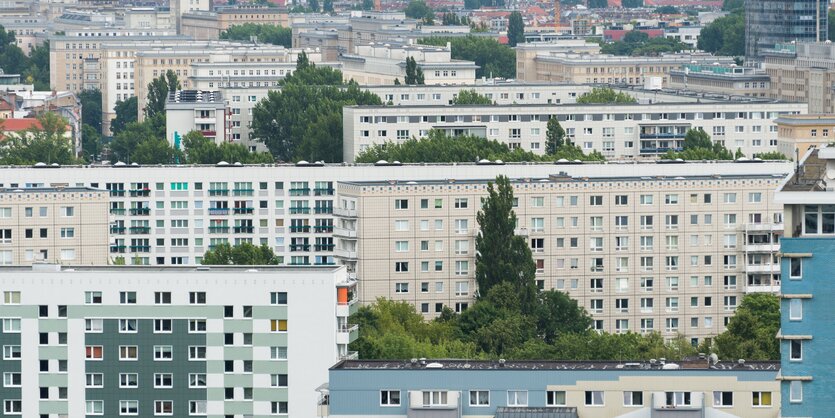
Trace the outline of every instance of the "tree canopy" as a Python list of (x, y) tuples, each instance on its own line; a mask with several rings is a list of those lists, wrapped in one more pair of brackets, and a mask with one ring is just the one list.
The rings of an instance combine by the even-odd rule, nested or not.
[(501, 160), (505, 162), (518, 162), (523, 161), (538, 162), (555, 161), (560, 159), (588, 161), (604, 161), (604, 157), (596, 151), (585, 155), (580, 148), (572, 145), (565, 145), (561, 147), (553, 154), (541, 155), (519, 149), (511, 150), (507, 144), (494, 140), (490, 140), (473, 135), (450, 136), (439, 130), (431, 130), (425, 138), (418, 139), (414, 138), (401, 142), (394, 143), (376, 144), (369, 147), (356, 156), (355, 161), (359, 163), (373, 163), (381, 160), (392, 161), (399, 161), (403, 163), (458, 162), (476, 162), (482, 159), (495, 160)]
[(604, 44), (601, 48), (601, 53), (625, 56), (656, 56), (661, 54), (678, 52), (691, 49), (690, 46), (672, 38), (660, 37), (650, 38), (649, 35), (641, 31), (633, 30), (625, 35), (622, 41), (618, 41)]
[(560, 149), (566, 145), (565, 136), (565, 131), (562, 127), (557, 118), (553, 117), (548, 120), (546, 135), (546, 154), (551, 155), (557, 154)]
[(243, 23), (245, 24), (234, 25), (220, 33), (220, 39), (231, 40), (250, 41), (252, 36), (256, 36), (259, 43), (264, 43), (283, 46), (290, 49), (292, 40), (292, 30), (281, 26), (269, 24)]
[(41, 162), (48, 164), (75, 164), (79, 162), (75, 157), (74, 147), (71, 139), (66, 136), (67, 124), (63, 117), (53, 112), (45, 112), (37, 117), (40, 127), (34, 126), (21, 132), (7, 133), (0, 146), (0, 164), (7, 165), (29, 165)]
[(406, 74), (404, 78), (405, 84), (410, 85), (421, 85), (425, 84), (425, 79), (423, 71), (421, 68), (417, 66), (416, 60), (412, 57), (408, 57), (406, 60)]
[(588, 0), (587, 4), (590, 9), (601, 8), (607, 8), (608, 6), (608, 0)]
[(4, 27), (0, 24), (0, 66), (6, 74), (20, 74), (22, 83), (33, 84), (35, 90), (46, 91), (51, 90), (50, 86), (49, 59), (49, 47), (48, 42), (41, 43), (32, 48), (29, 57), (16, 43), (16, 39), (13, 31), (6, 31)]
[(476, 78), (490, 77), (514, 78), (516, 74), (516, 58), (515, 51), (507, 45), (503, 45), (493, 38), (487, 37), (479, 37), (470, 35), (465, 37), (443, 37), (435, 36), (422, 39), (418, 42), (426, 45), (445, 46), (449, 42), (451, 46), (451, 57), (454, 59), (474, 61), (480, 68), (476, 70)]
[(341, 72), (328, 67), (318, 67), (311, 63), (300, 64), (295, 72), (281, 81), (281, 90), (271, 90), (266, 98), (253, 108), (252, 137), (262, 139), (274, 157), (281, 161), (297, 161), (301, 160), (335, 162), (342, 162), (342, 110), (344, 106), (357, 105), (382, 105), (380, 98), (374, 94), (360, 89), (355, 83), (344, 83)]
[(667, 5), (668, 6), (663, 6), (657, 7), (654, 11), (655, 13), (664, 15), (669, 14), (680, 14), (680, 10), (676, 7)]
[(87, 125), (88, 125), (97, 131), (101, 132), (102, 97), (100, 89), (87, 89), (78, 94), (78, 98), (82, 106), (82, 122)]
[(275, 265), (279, 264), (281, 260), (267, 244), (263, 244), (259, 246), (246, 242), (233, 246), (228, 243), (218, 244), (204, 254), (202, 261), (202, 265)]
[(745, 0), (723, 0), (722, 10), (725, 11), (732, 11), (744, 8), (744, 4)]
[(787, 161), (792, 159), (782, 153), (778, 151), (772, 151), (768, 152), (757, 154), (753, 156), (762, 160), (780, 160)]
[(435, 16), (434, 12), (431, 7), (428, 6), (424, 0), (411, 0), (403, 12), (407, 17), (420, 20), (427, 24), (433, 24)]
[(525, 42), (525, 25), (521, 13), (518, 11), (514, 11), (509, 16), (507, 34), (509, 46), (514, 47), (518, 44)]
[(115, 111), (116, 117), (111, 121), (110, 130), (113, 136), (117, 135), (126, 128), (129, 124), (138, 120), (138, 99), (135, 95), (129, 98), (130, 99), (117, 101), (115, 107)]
[(452, 104), (457, 105), (489, 105), (493, 104), (492, 100), (485, 96), (480, 94), (474, 89), (463, 89), (457, 94), (452, 101)]
[(644, 7), (644, 4), (643, 0), (622, 0), (622, 7), (627, 8), (639, 8)]
[(236, 143), (223, 142), (219, 145), (213, 140), (206, 137), (198, 131), (192, 131), (183, 136), (182, 140), (186, 161), (190, 164), (216, 164), (222, 161), (230, 163), (239, 162), (243, 164), (250, 164), (273, 163), (274, 159), (269, 153), (261, 152), (250, 152), (244, 145)]
[(685, 133), (685, 137), (682, 146), (682, 151), (678, 152), (671, 150), (660, 157), (663, 159), (678, 159), (694, 161), (697, 160), (733, 160), (735, 155), (719, 142), (715, 142), (711, 139), (710, 135), (700, 128), (695, 129), (690, 129)]
[(583, 104), (602, 103), (610, 104), (619, 103), (637, 103), (637, 100), (633, 97), (626, 93), (618, 92), (611, 88), (605, 87), (595, 87), (589, 92), (583, 94), (577, 98), (577, 103)]
[(698, 39), (698, 48), (711, 53), (728, 56), (743, 56), (745, 53), (745, 20), (744, 13), (739, 9), (726, 16), (722, 17), (715, 20), (703, 28)]
[(165, 117), (165, 107), (168, 97), (170, 91), (181, 89), (181, 85), (177, 75), (173, 70), (167, 70), (165, 73), (154, 79), (148, 84), (148, 94), (144, 113), (146, 118), (151, 119), (160, 116)]
[(779, 340), (775, 339), (780, 326), (780, 301), (778, 296), (765, 293), (753, 293), (744, 296), (734, 315), (727, 326), (727, 330), (714, 339), (716, 351), (721, 359), (780, 360)]

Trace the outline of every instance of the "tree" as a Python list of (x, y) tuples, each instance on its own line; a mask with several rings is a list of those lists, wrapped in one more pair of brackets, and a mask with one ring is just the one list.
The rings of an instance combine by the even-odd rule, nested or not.
[(326, 13), (332, 13), (334, 12), (333, 1), (334, 0), (323, 0), (323, 11)]
[(762, 160), (777, 160), (788, 161), (791, 159), (779, 151), (773, 151), (759, 154), (755, 154), (754, 158), (758, 158)]
[(298, 71), (307, 69), (311, 64), (307, 55), (305, 51), (301, 51), (298, 55), (296, 61), (296, 70)]
[(665, 15), (672, 14), (678, 14), (681, 12), (680, 11), (677, 7), (673, 6), (660, 6), (660, 7), (655, 8), (654, 13)]
[(719, 142), (714, 143), (709, 135), (698, 127), (697, 129), (689, 129), (686, 133), (681, 152), (670, 151), (666, 154), (661, 156), (662, 159), (703, 160), (734, 160), (734, 154), (732, 153)]
[(215, 143), (212, 139), (206, 137), (198, 131), (192, 131), (183, 136), (182, 142), (185, 153), (186, 161), (190, 164), (217, 164), (218, 162), (225, 161), (231, 163), (239, 162), (245, 164), (273, 163), (275, 161), (269, 153), (259, 152), (250, 152), (245, 145), (237, 143), (224, 142), (219, 145)]
[(831, 40), (835, 40), (835, 9), (829, 9), (828, 14), (828, 37), (827, 39)]
[(83, 91), (77, 96), (82, 106), (82, 122), (91, 127), (97, 132), (101, 133), (102, 98), (100, 89), (88, 89)]
[(564, 145), (565, 131), (561, 126), (557, 118), (553, 117), (548, 120), (546, 135), (546, 154), (554, 154)]
[(583, 94), (577, 99), (577, 103), (583, 104), (600, 103), (614, 104), (615, 103), (637, 103), (637, 100), (633, 97), (626, 93), (616, 91), (607, 87), (595, 87), (589, 92)]
[(498, 176), (494, 185), (491, 181), (487, 189), (488, 195), (477, 215), (477, 220), (480, 230), (476, 238), (476, 279), (479, 289), (479, 294), (487, 294), (493, 286), (506, 282), (512, 284), (515, 291), (519, 296), (522, 312), (526, 313), (533, 309), (537, 288), (534, 280), (536, 268), (531, 251), (524, 236), (516, 234), (516, 215), (512, 208), (514, 200), (512, 185), (507, 177)]
[(267, 244), (263, 244), (256, 246), (250, 243), (245, 242), (240, 244), (233, 246), (228, 243), (222, 243), (207, 251), (204, 255), (202, 261), (202, 265), (276, 265), (280, 263), (280, 259)]
[(780, 301), (778, 296), (765, 293), (753, 293), (744, 296), (734, 315), (728, 324), (727, 330), (713, 339), (718, 356), (722, 359), (729, 360), (743, 359), (752, 360), (780, 360), (780, 354), (779, 341), (775, 338), (780, 326)]
[(77, 164), (72, 142), (66, 135), (67, 129), (66, 121), (56, 113), (47, 112), (37, 117), (39, 126), (34, 126), (22, 132), (7, 134), (0, 147), (0, 164), (7, 165), (29, 165), (41, 162), (48, 164)]
[(728, 15), (715, 20), (703, 28), (700, 34), (698, 42), (698, 48), (717, 55), (738, 56), (744, 55), (745, 51), (745, 20), (744, 13), (740, 9)]
[(608, 1), (606, 0), (588, 0), (588, 6), (590, 9), (599, 8), (607, 8), (608, 6)]
[(362, 3), (362, 10), (364, 10), (369, 11), (374, 9), (374, 1), (372, 0), (363, 0)]
[(525, 42), (525, 25), (521, 13), (516, 10), (509, 15), (507, 34), (509, 46), (514, 47), (518, 44)]
[(745, 0), (723, 0), (722, 10), (725, 11), (732, 11), (744, 8), (744, 4)]
[(318, 0), (307, 0), (308, 7), (309, 7), (311, 11), (315, 12), (319, 12), (320, 7), (319, 6)]
[(434, 11), (428, 6), (424, 0), (411, 0), (407, 6), (404, 11), (405, 15), (410, 18), (415, 19), (421, 20), (428, 24), (432, 24), (434, 20)]
[(406, 85), (420, 85), (424, 84), (423, 73), (421, 69), (417, 65), (416, 61), (413, 56), (406, 59), (406, 74), (404, 80)]
[(602, 53), (625, 56), (657, 56), (666, 53), (673, 53), (691, 49), (690, 46), (674, 39), (662, 37), (650, 38), (648, 34), (639, 30), (634, 30), (625, 34), (623, 40), (604, 44), (601, 49)]
[(697, 148), (713, 149), (713, 142), (709, 134), (702, 129), (696, 129), (688, 129), (685, 135), (683, 143), (683, 149), (685, 150)]
[(134, 162), (133, 154), (138, 145), (145, 139), (154, 137), (154, 133), (152, 127), (145, 123), (131, 122), (117, 133), (109, 146), (111, 154), (111, 159), (128, 163)]
[(82, 124), (82, 155), (87, 162), (94, 162), (103, 149), (100, 132), (91, 126), (85, 123), (86, 124)]
[(139, 142), (131, 154), (131, 162), (135, 162), (141, 164), (172, 164), (182, 162), (181, 153), (173, 148), (165, 139), (158, 137), (148, 137)]
[(510, 46), (500, 44), (497, 40), (490, 37), (479, 37), (470, 35), (465, 37), (430, 37), (417, 41), (422, 44), (446, 47), (447, 43), (451, 43), (451, 55), (453, 59), (474, 61), (479, 67), (476, 71), (476, 78), (486, 77), (491, 78), (495, 77), (512, 78), (516, 77), (516, 53)]
[(622, 7), (627, 8), (640, 8), (644, 6), (643, 1), (644, 0), (623, 0), (622, 3)]
[(587, 331), (592, 326), (592, 320), (583, 308), (579, 306), (577, 300), (558, 290), (539, 291), (536, 311), (538, 335), (542, 336), (546, 343), (553, 343), (562, 333), (579, 333)]
[(395, 78), (394, 83), (394, 85), (400, 85), (402, 84), (399, 79), (400, 78)]
[(129, 124), (137, 121), (138, 117), (138, 100), (136, 96), (133, 96), (126, 100), (116, 101), (115, 110), (116, 117), (111, 122), (110, 130), (113, 136), (117, 135), (125, 129)]
[[(257, 42), (283, 46), (290, 49), (292, 42), (292, 30), (278, 25), (268, 24), (244, 23), (245, 24), (234, 25), (220, 33), (220, 39), (225, 40), (236, 40), (248, 42), (254, 37), (257, 37)], [(323, 3), (327, 7), (329, 1), (332, 9), (332, 0), (328, 0)]]
[(146, 118), (151, 119), (158, 115), (165, 116), (165, 105), (170, 91), (179, 90), (181, 86), (176, 73), (172, 70), (167, 70), (166, 73), (152, 80), (148, 85), (148, 93), (146, 105), (144, 111)]
[(480, 94), (474, 89), (466, 89), (461, 91), (452, 99), (452, 104), (457, 105), (489, 105), (493, 104), (492, 100), (485, 96)]

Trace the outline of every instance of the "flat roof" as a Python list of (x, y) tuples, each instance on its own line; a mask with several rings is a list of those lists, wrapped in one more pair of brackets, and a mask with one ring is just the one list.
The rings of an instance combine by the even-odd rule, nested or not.
[[(698, 370), (723, 371), (780, 371), (780, 361), (720, 361), (711, 365), (709, 359), (694, 358), (681, 361), (647, 361), (643, 360), (629, 361), (570, 361), (548, 360), (489, 360), (433, 359), (389, 360), (343, 360), (331, 367), (331, 370), (437, 370), (474, 371), (478, 370), (515, 371), (521, 370), (540, 371), (666, 371)], [(671, 364), (679, 365), (679, 368), (672, 368)], [(665, 363), (668, 368), (664, 368)]]
[(149, 265), (145, 266), (139, 265), (100, 265), (96, 266), (84, 265), (77, 265), (34, 264), (30, 266), (0, 266), (0, 274), (15, 272), (20, 273), (30, 272), (39, 273), (47, 272), (62, 273), (95, 272), (99, 273), (116, 271), (123, 272), (172, 272), (217, 273), (239, 272), (254, 273), (285, 272), (334, 272), (345, 267), (340, 265), (287, 266), (283, 265), (254, 265), (250, 266), (236, 265), (203, 265), (197, 266), (175, 265)]
[(4, 193), (13, 194), (19, 194), (24, 193), (28, 194), (35, 193), (54, 193), (77, 192), (90, 192), (107, 193), (107, 191), (105, 190), (88, 187), (39, 187), (35, 188), (0, 188), (0, 194)]

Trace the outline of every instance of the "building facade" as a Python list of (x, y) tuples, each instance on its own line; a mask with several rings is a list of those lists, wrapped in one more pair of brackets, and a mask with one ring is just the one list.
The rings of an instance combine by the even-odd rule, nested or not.
[[(779, 291), (779, 266), (775, 261), (782, 224), (782, 207), (773, 202), (773, 192), (782, 177), (778, 175), (716, 175), (715, 166), (677, 165), (675, 172), (685, 168), (688, 174), (674, 175), (670, 165), (661, 165), (669, 169), (665, 176), (614, 176), (594, 179), (555, 174), (547, 178), (513, 178), (517, 233), (528, 241), (536, 264), (536, 283), (540, 289), (559, 289), (578, 301), (595, 318), (594, 328), (611, 332), (659, 332), (668, 339), (683, 334), (694, 342), (721, 333), (745, 293)], [(438, 316), (446, 305), (461, 313), (475, 299), (475, 238), (479, 230), (476, 215), (487, 192), (487, 180), (466, 180), (458, 178), (441, 181), (338, 182), (338, 201), (334, 230), (336, 259), (358, 275), (361, 303), (372, 303), (379, 297), (410, 302), (427, 317)]]
[(835, 81), (835, 46), (827, 42), (800, 42), (777, 44), (761, 52), (764, 70), (769, 74), (771, 81), (770, 97), (777, 99), (809, 103), (809, 113), (835, 113), (832, 85)]
[(346, 81), (353, 80), (362, 85), (394, 84), (395, 78), (405, 85), (406, 65), (406, 59), (414, 58), (418, 68), (422, 69), (425, 79), (425, 84), (431, 85), (436, 84), (474, 84), (476, 67), (475, 62), (452, 59), (450, 46), (443, 47), (373, 43), (356, 46), (352, 53), (344, 53), (339, 58), (342, 68), (343, 76)]
[(778, 130), (778, 151), (789, 158), (798, 161), (812, 148), (822, 148), (831, 143), (835, 132), (835, 118), (831, 115), (786, 115), (775, 120)]
[(170, 91), (165, 107), (166, 119), (166, 140), (176, 149), (183, 149), (182, 137), (193, 131), (197, 131), (217, 144), (230, 141), (228, 130), (230, 123), (225, 100), (220, 91), (184, 90)]
[(785, 234), (781, 242), (782, 268), (785, 278), (781, 295), (781, 329), (779, 333), (782, 371), (780, 376), (783, 405), (781, 411), (781, 417), (802, 417), (825, 416), (830, 414), (826, 406), (835, 400), (829, 389), (835, 380), (829, 370), (819, 366), (832, 355), (833, 334), (820, 325), (832, 319), (832, 310), (827, 306), (834, 289), (827, 278), (831, 267), (831, 257), (835, 256), (835, 230), (832, 223), (834, 198), (832, 184), (832, 171), (835, 167), (835, 148), (811, 149), (803, 158), (797, 170), (786, 178), (774, 196), (785, 207)]
[(746, 2), (745, 13), (745, 54), (747, 59), (755, 61), (760, 59), (763, 50), (769, 48), (778, 43), (801, 42), (822, 42), (827, 39), (829, 2), (825, 0), (760, 0)]
[(720, 66), (712, 65), (708, 66), (688, 64), (678, 69), (670, 70), (669, 75), (669, 87), (675, 89), (691, 90), (728, 95), (733, 95), (757, 97), (768, 97), (770, 92), (770, 76), (765, 72), (756, 68), (731, 66)]
[(0, 245), (0, 265), (27, 265), (38, 262), (78, 265), (100, 265), (107, 264), (109, 257), (107, 250), (108, 236), (108, 227), (107, 214), (109, 198), (107, 192), (88, 188), (69, 188), (0, 189), (0, 230), (3, 236)]
[(776, 378), (780, 367), (776, 362), (719, 363), (710, 365), (706, 359), (681, 363), (609, 362), (494, 361), (456, 361), (415, 359), (411, 361), (343, 361), (330, 369), (327, 412), (331, 418), (366, 417), (512, 418), (517, 417), (544, 418), (635, 418), (704, 417), (717, 416), (728, 417), (775, 418), (779, 416), (781, 396)]
[(327, 365), (347, 355), (347, 343), (356, 336), (356, 328), (347, 327), (346, 319), (351, 310), (350, 285), (342, 268), (223, 267), (187, 268), (77, 267), (63, 270), (53, 265), (38, 265), (33, 268), (0, 268), (0, 278), (3, 358), (0, 363), (3, 379), (2, 399), (4, 416), (80, 417), (89, 416), (155, 415), (220, 417), (315, 416), (316, 388), (327, 379)]
[(196, 40), (218, 40), (222, 32), (233, 26), (248, 23), (277, 25), (275, 26), (289, 27), (288, 13), (287, 9), (268, 7), (232, 7), (228, 8), (219, 8), (213, 11), (206, 10), (202, 11), (187, 11), (181, 17), (180, 33)]
[(548, 119), (555, 116), (566, 132), (566, 137), (587, 152), (599, 150), (605, 157), (617, 159), (627, 158), (656, 157), (670, 150), (680, 150), (688, 129), (701, 128), (711, 135), (712, 139), (732, 150), (740, 149), (747, 156), (777, 149), (777, 130), (773, 120), (781, 115), (806, 113), (806, 105), (798, 103), (766, 102), (756, 103), (756, 111), (751, 111), (752, 104), (738, 101), (720, 102), (627, 104), (497, 105), (449, 105), (348, 106), (343, 109), (343, 160), (350, 161), (369, 146), (386, 142), (402, 142), (413, 138), (424, 138), (433, 128), (451, 135), (469, 134), (505, 142), (512, 148), (518, 148), (540, 154), (544, 153)]

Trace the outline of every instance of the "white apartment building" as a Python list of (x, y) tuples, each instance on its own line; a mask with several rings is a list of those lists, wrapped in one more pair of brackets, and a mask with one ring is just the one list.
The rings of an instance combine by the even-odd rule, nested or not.
[[(594, 328), (611, 332), (659, 332), (669, 339), (681, 333), (695, 341), (721, 333), (745, 293), (779, 291), (780, 266), (776, 259), (782, 227), (782, 206), (773, 202), (773, 191), (782, 176), (756, 164), (659, 164), (668, 169), (664, 175), (652, 175), (640, 166), (601, 166), (603, 172), (587, 178), (562, 172), (545, 178), (513, 178), (518, 224), (516, 232), (528, 241), (536, 264), (536, 283), (540, 289), (556, 289), (568, 293), (594, 316)], [(413, 303), (425, 316), (435, 317), (447, 306), (460, 312), (473, 302), (475, 294), (475, 238), (479, 230), (476, 218), (489, 179), (451, 179), (438, 181), (399, 181), (339, 182), (335, 224), (336, 258), (357, 275), (361, 302), (370, 303), (381, 297)]]
[(355, 46), (353, 53), (345, 53), (339, 56), (345, 81), (353, 80), (362, 85), (393, 84), (395, 79), (399, 79), (400, 83), (405, 83), (406, 67), (406, 59), (414, 58), (418, 67), (423, 70), (426, 85), (441, 84), (473, 84), (475, 80), (475, 71), (478, 67), (471, 61), (455, 60), (451, 58), (451, 49), (449, 45), (442, 47), (419, 45), (379, 43), (372, 42), (368, 44)]
[(180, 139), (192, 131), (197, 131), (218, 144), (229, 141), (228, 128), (230, 123), (225, 100), (220, 91), (186, 90), (170, 91), (166, 104), (166, 140), (177, 149), (184, 149)]
[(101, 190), (69, 187), (63, 188), (0, 189), (0, 265), (27, 265), (38, 262), (79, 265), (102, 265), (107, 263), (109, 258), (107, 247), (109, 237), (107, 215), (109, 200), (108, 193)]
[(716, 141), (733, 150), (740, 149), (747, 155), (777, 150), (777, 130), (773, 120), (783, 114), (807, 114), (807, 105), (799, 103), (763, 102), (754, 103), (742, 102), (686, 103), (613, 104), (511, 105), (468, 105), (350, 106), (343, 109), (343, 161), (353, 161), (356, 155), (371, 145), (387, 142), (402, 142), (412, 138), (423, 138), (434, 128), (452, 135), (470, 134), (505, 142), (512, 148), (519, 148), (537, 153), (544, 153), (548, 119), (556, 117), (565, 130), (567, 138), (587, 152), (597, 150), (610, 159), (653, 157), (681, 148), (686, 131), (693, 128), (702, 128)]
[(0, 343), (3, 347), (3, 406), (5, 416), (46, 417), (121, 416), (286, 416), (314, 417), (318, 388), (327, 379), (329, 366), (342, 358), (351, 357), (346, 345), (357, 336), (357, 326), (347, 326), (348, 315), (358, 307), (351, 298), (353, 284), (347, 280), (344, 268), (295, 268), (268, 266), (248, 268), (230, 266), (143, 268), (123, 266), (60, 266), (43, 264), (32, 267), (0, 267), (2, 322)]
[(576, 103), (576, 98), (592, 89), (591, 85), (529, 83), (486, 80), (476, 80), (475, 84), (466, 86), (456, 85), (368, 85), (359, 87), (379, 96), (383, 103), (390, 103), (395, 106), (424, 105), (451, 105), (456, 96), (463, 90), (473, 90), (500, 105), (523, 104), (555, 104)]

